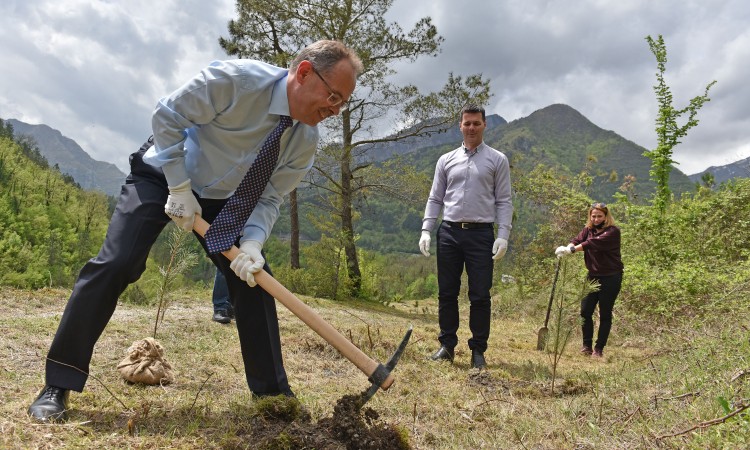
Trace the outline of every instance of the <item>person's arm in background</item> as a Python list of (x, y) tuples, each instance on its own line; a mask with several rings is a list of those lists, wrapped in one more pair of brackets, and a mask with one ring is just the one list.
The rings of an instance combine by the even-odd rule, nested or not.
[(498, 226), (497, 236), (493, 244), (493, 259), (498, 260), (504, 256), (508, 247), (508, 241), (512, 225), (513, 206), (512, 203), (512, 189), (511, 185), (509, 164), (507, 158), (501, 154), (502, 158), (495, 181), (495, 219)]
[(447, 184), (444, 165), (445, 165), (445, 158), (441, 157), (436, 164), (431, 190), (426, 203), (421, 234), (419, 242), (419, 248), (422, 254), (426, 257), (430, 257), (431, 232), (444, 206), (444, 200)]

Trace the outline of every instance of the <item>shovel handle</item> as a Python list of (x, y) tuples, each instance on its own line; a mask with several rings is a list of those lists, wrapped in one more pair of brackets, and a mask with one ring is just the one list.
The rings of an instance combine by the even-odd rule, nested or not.
[(554, 294), (559, 273), (560, 267), (560, 258), (558, 258), (556, 263), (556, 267), (555, 272), (553, 283), (547, 310), (544, 326), (544, 328), (547, 328), (548, 322), (550, 317), (551, 307), (553, 302)]
[[(312, 309), (265, 271), (262, 270), (254, 274), (255, 281), (267, 292), (275, 298), (289, 310), (343, 355), (366, 375), (371, 377), (380, 364), (368, 356), (346, 338)], [(193, 230), (203, 237), (210, 226), (201, 216), (196, 215)], [(221, 253), (232, 262), (241, 252), (235, 245)], [(380, 386), (383, 390), (387, 390), (395, 380), (394, 374), (390, 373)]]

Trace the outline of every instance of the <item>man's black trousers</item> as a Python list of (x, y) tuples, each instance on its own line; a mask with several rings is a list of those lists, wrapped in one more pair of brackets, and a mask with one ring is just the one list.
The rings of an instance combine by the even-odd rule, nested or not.
[(462, 273), (465, 267), (468, 280), (468, 295), (470, 303), (469, 316), (469, 326), (472, 336), (468, 341), (469, 349), (485, 352), (490, 332), (491, 304), (490, 290), (492, 285), (493, 264), (492, 255), (492, 248), (494, 241), (494, 230), (490, 224), (486, 227), (465, 229), (442, 222), (437, 231), (437, 258), (439, 314), (440, 333), (438, 339), (443, 346), (453, 349), (458, 344), (457, 333), (459, 322), (458, 294), (460, 290)]
[[(87, 379), (94, 346), (114, 312), (118, 298), (129, 284), (135, 282), (144, 272), (149, 251), (162, 230), (171, 221), (164, 211), (168, 193), (167, 183), (161, 170), (143, 162), (142, 155), (151, 144), (147, 141), (140, 150), (130, 156), (131, 172), (124, 184), (104, 242), (98, 255), (84, 265), (75, 284), (49, 351), (46, 367), (46, 384), (81, 392)], [(283, 364), (275, 303), (272, 297), (258, 286), (251, 288), (230, 269), (228, 259), (221, 255), (215, 255), (210, 258), (225, 275), (233, 305), (248, 385), (253, 393), (260, 395), (291, 394)], [(199, 199), (203, 217), (210, 223), (227, 200)], [(145, 336), (132, 336), (133, 341)], [(204, 248), (206, 243), (198, 237)]]

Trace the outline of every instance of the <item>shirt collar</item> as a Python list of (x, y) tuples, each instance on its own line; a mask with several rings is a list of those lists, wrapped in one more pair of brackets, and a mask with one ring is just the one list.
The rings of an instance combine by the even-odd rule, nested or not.
[(276, 82), (274, 86), (269, 107), (269, 114), (284, 115), (290, 116), (287, 88), (288, 71), (287, 74)]
[(473, 155), (479, 151), (484, 145), (484, 144), (483, 140), (475, 149), (471, 150), (467, 148), (463, 142), (462, 143), (463, 148), (465, 153), (470, 154), (468, 155)]

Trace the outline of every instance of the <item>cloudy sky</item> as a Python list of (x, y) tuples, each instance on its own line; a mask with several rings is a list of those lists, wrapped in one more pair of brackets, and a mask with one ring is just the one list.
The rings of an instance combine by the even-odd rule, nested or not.
[[(668, 49), (667, 80), (678, 108), (686, 106), (690, 98), (700, 95), (711, 80), (718, 80), (710, 92), (711, 101), (699, 111), (699, 123), (675, 150), (674, 156), (683, 172), (689, 174), (750, 157), (750, 3), (745, 0), (579, 0), (574, 2), (546, 0), (477, 0), (468, 3), (451, 0), (395, 0), (388, 18), (408, 30), (421, 17), (430, 16), (445, 40), (439, 56), (396, 66), (395, 81), (414, 84), (425, 92), (440, 89), (450, 72), (463, 76), (479, 73), (490, 79), (494, 96), (487, 110), (512, 121), (554, 103), (567, 103), (596, 124), (649, 149), (656, 145), (654, 126), (657, 109), (654, 91), (656, 64), (644, 36), (663, 35)], [(219, 36), (227, 36), (227, 22), (235, 16), (235, 0), (3, 0), (0, 6), (0, 59), (3, 69), (0, 79), (0, 118), (47, 124), (76, 141), (95, 159), (111, 162), (127, 173), (127, 158), (150, 133), (150, 114), (157, 100), (187, 80), (213, 59), (227, 58), (217, 43)]]

